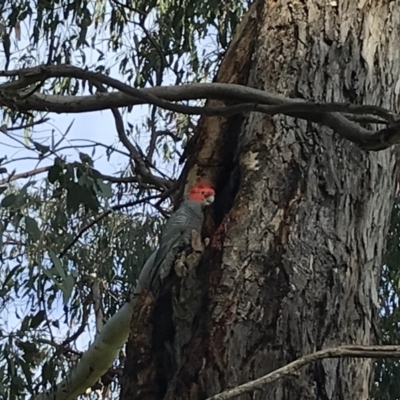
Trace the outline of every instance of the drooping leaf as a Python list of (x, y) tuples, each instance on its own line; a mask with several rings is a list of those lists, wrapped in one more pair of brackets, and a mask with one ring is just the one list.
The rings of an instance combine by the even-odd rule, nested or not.
[(32, 142), (36, 150), (37, 150), (43, 155), (50, 151), (50, 146), (44, 145), (43, 145), (40, 143), (32, 140)]
[(71, 296), (74, 286), (75, 282), (74, 278), (70, 275), (68, 277), (67, 275), (63, 281), (63, 301), (65, 305), (69, 300)]
[(31, 319), (30, 324), (30, 328), (35, 329), (44, 321), (46, 314), (44, 310), (39, 310)]
[(57, 256), (53, 250), (49, 250), (49, 254), (52, 262), (55, 268), (55, 270), (58, 276), (65, 278), (65, 271), (62, 265), (62, 263), (58, 256)]
[(39, 240), (40, 236), (40, 230), (36, 221), (36, 220), (29, 216), (25, 216), (25, 222), (26, 228), (30, 237), (31, 237), (33, 241), (35, 241)]
[(107, 198), (111, 198), (112, 196), (112, 187), (110, 182), (105, 182), (101, 179), (97, 179), (96, 183), (97, 185), (97, 187), (101, 190), (97, 190), (97, 191), (102, 197)]
[(13, 193), (10, 194), (3, 198), (1, 202), (1, 206), (7, 208), (12, 206), (15, 205), (17, 198), (17, 196)]

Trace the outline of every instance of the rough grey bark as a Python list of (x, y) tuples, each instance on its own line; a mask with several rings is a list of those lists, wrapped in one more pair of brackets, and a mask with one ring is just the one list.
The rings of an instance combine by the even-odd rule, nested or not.
[[(207, 175), (220, 189), (233, 170), (240, 178), (239, 191), (220, 190), (214, 215), (209, 217), (205, 233), (213, 233), (212, 218), (220, 228), (196, 270), (201, 289), (192, 311), (190, 335), (187, 322), (179, 321), (175, 289), (185, 284), (185, 278), (173, 280), (170, 292), (169, 321), (171, 332), (167, 338), (153, 337), (153, 348), (164, 340), (164, 356), (174, 361), (168, 368), (156, 361), (158, 378), (153, 379), (153, 391), (142, 398), (201, 399), (265, 374), (301, 356), (324, 348), (342, 344), (373, 344), (377, 342), (376, 322), (378, 303), (377, 291), (385, 239), (388, 229), (397, 176), (397, 148), (368, 154), (328, 130), (306, 122), (283, 116), (271, 118), (252, 112), (244, 118), (224, 119), (215, 117), (202, 121), (194, 153), (188, 163), (187, 174), (189, 182), (199, 175)], [(259, 0), (254, 3), (221, 67), (217, 80), (240, 83), (278, 93), (320, 102), (333, 101), (380, 105), (397, 112), (400, 88), (400, 41), (398, 25), (400, 18), (400, 1), (304, 0)], [(243, 395), (240, 399), (368, 399), (372, 361), (358, 360), (327, 360), (304, 369), (299, 376), (280, 381), (252, 395)], [(135, 395), (134, 377), (126, 372), (124, 386)], [(155, 309), (153, 323), (156, 330), (161, 314)], [(234, 202), (228, 211), (222, 205), (228, 201)], [(127, 366), (136, 363), (127, 357)], [(134, 348), (136, 343), (132, 339), (128, 347)], [(184, 331), (184, 340), (177, 334)]]

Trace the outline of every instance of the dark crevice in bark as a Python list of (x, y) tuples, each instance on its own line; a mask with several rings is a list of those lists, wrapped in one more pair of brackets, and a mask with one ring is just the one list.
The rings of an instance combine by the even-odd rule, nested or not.
[(219, 177), (219, 181), (217, 184), (216, 199), (214, 209), (214, 221), (217, 228), (223, 220), (225, 216), (229, 213), (234, 203), (236, 195), (239, 189), (240, 183), (240, 170), (238, 164), (233, 159), (228, 160), (226, 168), (222, 172)]
[(169, 287), (161, 293), (161, 294), (157, 299), (152, 315), (151, 322), (153, 324), (152, 347), (152, 352), (155, 358), (156, 364), (156, 379), (159, 392), (159, 399), (163, 398), (166, 392), (170, 379), (171, 379), (176, 368), (173, 357), (173, 351), (172, 349), (174, 340), (175, 330), (172, 318), (173, 311), (172, 304), (172, 297), (171, 288)]

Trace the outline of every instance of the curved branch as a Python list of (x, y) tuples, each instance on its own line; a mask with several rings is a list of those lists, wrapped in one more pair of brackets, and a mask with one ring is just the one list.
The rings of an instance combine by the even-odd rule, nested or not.
[[(118, 109), (119, 108), (110, 108), (114, 118), (118, 136), (121, 142), (129, 152), (135, 164), (136, 173), (144, 182), (152, 184), (159, 188), (163, 187), (167, 190), (172, 184), (169, 180), (159, 177), (155, 176), (150, 170), (146, 164), (144, 159), (141, 155), (139, 151), (128, 138), (126, 134), (123, 121), (122, 116)], [(100, 93), (105, 93), (106, 89), (98, 82), (96, 80), (93, 82), (94, 78), (93, 77), (92, 82), (96, 87)], [(134, 89), (135, 93), (138, 89)], [(122, 84), (126, 87), (128, 85)], [(157, 98), (153, 96), (151, 97)]]
[(133, 313), (134, 306), (137, 300), (134, 297), (130, 302), (121, 307), (107, 322), (93, 343), (84, 354), (70, 374), (51, 391), (42, 393), (35, 397), (36, 400), (71, 400), (84, 393), (87, 388), (92, 386), (103, 374), (107, 372), (128, 338), (131, 318)]
[[(23, 111), (31, 110), (57, 112), (84, 112), (131, 106), (139, 104), (152, 104), (170, 110), (189, 114), (230, 116), (234, 114), (253, 111), (261, 112), (271, 115), (282, 113), (296, 118), (300, 118), (327, 126), (346, 139), (352, 141), (369, 150), (378, 150), (389, 147), (400, 140), (400, 130), (394, 117), (390, 112), (380, 107), (372, 106), (355, 106), (347, 104), (319, 104), (272, 94), (265, 91), (234, 84), (212, 83), (191, 84), (176, 86), (141, 89), (133, 88), (110, 77), (66, 65), (43, 66), (17, 71), (0, 71), (0, 76), (20, 76), (19, 80), (0, 85), (0, 106), (6, 106)], [(47, 78), (63, 77), (62, 76), (88, 80), (110, 86), (121, 91), (112, 93), (100, 93), (90, 96), (68, 96), (46, 95), (34, 93), (29, 98), (22, 98), (23, 94), (15, 90), (25, 86), (27, 82), (32, 83)], [(339, 110), (341, 113), (358, 114), (372, 114), (383, 118), (391, 124), (391, 128), (375, 132), (365, 128), (339, 114)], [(195, 99), (214, 99), (232, 102), (240, 102), (245, 104), (224, 107), (193, 107), (174, 104), (170, 101), (193, 100)]]
[(78, 362), (75, 367), (64, 380), (55, 386), (51, 391), (47, 391), (36, 396), (34, 400), (72, 400), (84, 393), (86, 389), (94, 385), (100, 377), (104, 375), (109, 369), (128, 339), (133, 311), (138, 300), (142, 295), (147, 297), (147, 292), (143, 290), (149, 277), (149, 268), (143, 268), (139, 276), (137, 284), (130, 301), (120, 308), (105, 324), (93, 343)]
[[(152, 104), (159, 107), (172, 111), (183, 113), (191, 113), (198, 114), (202, 112), (203, 107), (194, 107), (176, 104), (170, 102), (148, 92), (145, 92), (140, 89), (134, 88), (115, 79), (97, 72), (93, 72), (70, 65), (59, 65), (55, 66), (41, 65), (36, 67), (18, 70), (4, 71), (0, 71), (0, 76), (8, 77), (15, 76), (19, 76), (19, 80), (0, 85), (0, 89), (7, 90), (23, 89), (27, 86), (24, 82), (25, 78), (29, 85), (37, 82), (41, 83), (50, 78), (57, 78), (66, 77), (90, 81), (91, 83), (96, 84), (107, 85), (131, 96), (139, 99), (148, 104)], [(22, 92), (19, 93), (19, 100), (24, 101), (36, 91), (36, 87), (34, 91)], [(17, 84), (22, 81), (22, 84)]]
[(45, 166), (47, 167), (43, 167), (37, 168), (32, 170), (17, 174), (12, 174), (8, 177), (0, 180), (0, 185), (3, 185), (19, 179), (29, 178), (48, 171), (52, 166)]
[(36, 121), (22, 125), (17, 126), (9, 127), (6, 128), (7, 131), (13, 131), (17, 130), (26, 129), (49, 121), (51, 119), (47, 117), (43, 117)]
[(342, 346), (321, 350), (298, 359), (258, 379), (251, 381), (208, 398), (205, 400), (226, 400), (234, 398), (242, 394), (264, 389), (266, 385), (284, 377), (295, 374), (301, 368), (309, 364), (323, 359), (332, 358), (347, 358), (351, 357), (358, 358), (400, 358), (400, 346), (393, 345), (381, 346), (344, 345)]

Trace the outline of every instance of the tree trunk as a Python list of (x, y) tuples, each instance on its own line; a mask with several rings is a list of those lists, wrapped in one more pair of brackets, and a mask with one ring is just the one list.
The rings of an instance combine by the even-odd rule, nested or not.
[[(188, 276), (174, 276), (153, 310), (153, 330), (148, 334), (149, 345), (139, 344), (133, 335), (128, 344), (121, 399), (202, 399), (268, 373), (304, 355), (332, 346), (344, 344), (374, 344), (378, 340), (376, 327), (379, 274), (394, 196), (397, 173), (397, 149), (367, 153), (328, 130), (305, 121), (283, 116), (271, 118), (259, 113), (250, 113), (245, 116), (227, 119), (216, 117), (203, 119), (185, 173), (188, 182), (193, 182), (197, 176), (205, 176), (217, 185), (217, 201), (207, 220), (204, 232), (213, 239), (203, 254), (190, 263)], [(343, 102), (380, 105), (397, 112), (400, 88), (400, 39), (396, 21), (400, 21), (400, 1), (312, 0), (259, 0), (254, 3), (237, 32), (218, 74), (216, 81), (243, 84), (281, 94), (319, 102)], [(333, 359), (317, 363), (303, 369), (299, 376), (286, 378), (271, 384), (263, 391), (237, 397), (241, 399), (368, 399), (372, 364), (368, 359)], [(145, 362), (138, 356), (138, 345), (146, 353)]]

